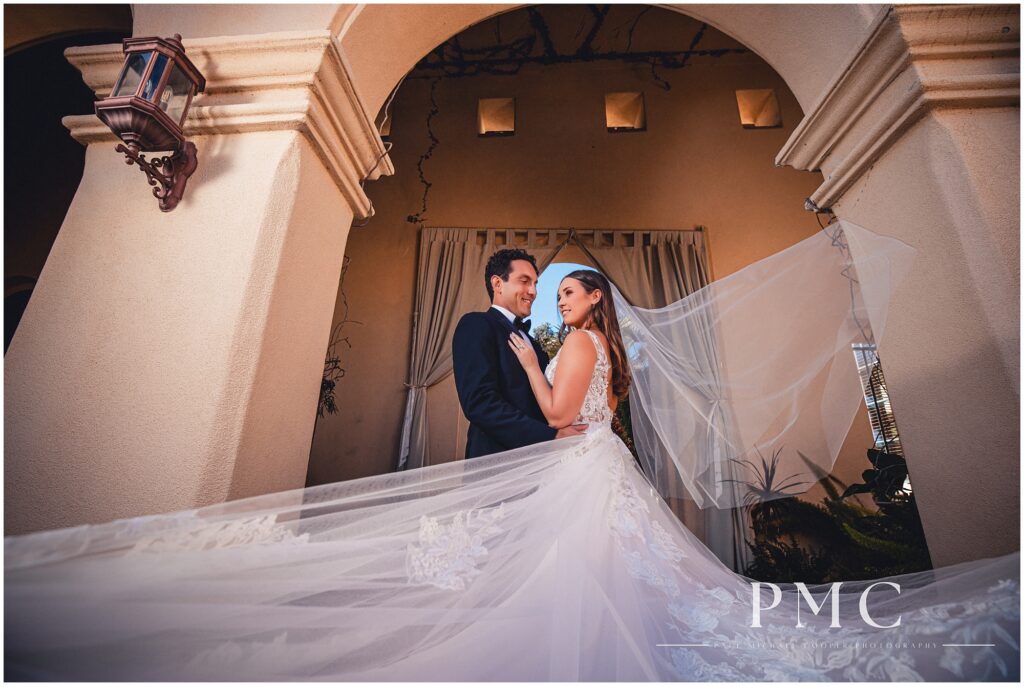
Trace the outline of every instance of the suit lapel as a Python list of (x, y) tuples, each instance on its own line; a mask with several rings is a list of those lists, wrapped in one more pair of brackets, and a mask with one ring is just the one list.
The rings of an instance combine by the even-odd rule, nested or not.
[(505, 327), (511, 333), (514, 329), (512, 323), (506, 318), (504, 314), (493, 308), (488, 308), (487, 315)]
[[(505, 330), (509, 333), (516, 331), (512, 323), (499, 311), (489, 306), (485, 314), (490, 317), (496, 322), (503, 326)], [(542, 370), (545, 369), (549, 361), (547, 354), (537, 341), (531, 335), (527, 334), (528, 337), (538, 355)], [(506, 346), (501, 348), (503, 354), (507, 354), (514, 357), (514, 354)]]

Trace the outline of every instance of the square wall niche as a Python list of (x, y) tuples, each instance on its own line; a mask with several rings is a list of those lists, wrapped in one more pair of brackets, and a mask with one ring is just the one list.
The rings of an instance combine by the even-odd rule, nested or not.
[(505, 136), (513, 136), (515, 129), (515, 98), (484, 98), (478, 100), (478, 135), (482, 137)]
[(777, 98), (774, 89), (736, 90), (737, 104), (741, 123), (744, 128), (777, 128), (782, 127), (781, 114)]
[(646, 117), (643, 94), (642, 92), (615, 92), (605, 94), (605, 107), (606, 127), (609, 132), (646, 131)]

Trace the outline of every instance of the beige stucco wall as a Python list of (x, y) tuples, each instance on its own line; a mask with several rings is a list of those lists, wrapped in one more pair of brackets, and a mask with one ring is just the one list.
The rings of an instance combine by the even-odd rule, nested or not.
[(918, 250), (913, 268), (895, 295), (881, 356), (934, 562), (939, 565), (970, 558), (971, 550), (985, 551), (985, 556), (1011, 552), (1019, 540), (1019, 252), (1019, 109), (942, 111), (919, 123), (847, 193), (838, 209), (845, 217), (903, 240)]
[[(329, 331), (328, 320), (351, 214), (302, 135), (288, 131), (196, 138), (200, 164), (181, 205), (172, 213), (161, 213), (140, 172), (105, 143), (89, 146), (84, 176), (5, 361), (5, 530), (7, 534), (171, 510), (302, 485), (319, 388), (318, 370)], [(300, 408), (293, 416), (278, 407)]]
[(306, 4), (298, 3), (268, 4), (208, 4), (189, 8), (176, 4), (159, 4), (139, 3), (133, 5), (134, 23), (134, 36), (157, 35), (172, 35), (175, 31), (188, 38), (250, 35), (279, 32), (318, 29), (327, 29), (338, 12), (338, 4)]
[[(611, 62), (524, 68), (518, 76), (444, 79), (437, 84), (438, 113), (430, 125), (440, 142), (423, 168), (430, 187), (426, 220), (432, 226), (543, 228), (686, 229), (704, 224), (710, 244), (713, 276), (719, 278), (795, 243), (819, 229), (814, 216), (802, 209), (803, 201), (821, 181), (821, 175), (774, 167), (772, 159), (802, 117), (798, 103), (781, 78), (756, 54), (696, 58), (685, 70), (658, 70), (672, 86), (668, 92), (656, 87), (648, 69)], [(425, 123), (430, 107), (430, 80), (407, 78), (393, 105), (392, 152), (397, 174), (367, 187), (378, 213), (366, 228), (353, 229), (347, 253), (351, 260), (344, 286), (351, 322), (343, 328), (353, 347), (340, 347), (345, 374), (336, 389), (340, 413), (319, 420), (311, 454), (309, 484), (388, 472), (396, 464), (409, 361), (418, 228), (405, 219), (419, 211), (424, 191), (415, 166), (430, 144)], [(428, 391), (431, 453), (438, 462), (462, 457), (467, 427), (450, 377)], [(648, 113), (647, 132), (609, 135), (604, 126), (603, 93), (621, 90), (643, 90)], [(745, 131), (739, 124), (735, 95), (736, 88), (775, 88), (782, 106), (783, 128)], [(478, 139), (474, 127), (478, 97), (517, 97), (517, 132), (510, 138)], [(673, 36), (693, 36), (701, 24), (677, 13), (656, 10), (634, 35), (634, 49), (672, 44)], [(846, 482), (859, 481), (871, 435), (865, 411), (860, 413), (836, 472)], [(701, 42), (701, 48), (742, 48), (740, 44), (712, 29)], [(493, 30), (478, 26), (463, 36), (465, 45)], [(340, 321), (343, 308), (340, 297), (335, 320)], [(812, 499), (825, 495), (816, 490), (806, 496)]]

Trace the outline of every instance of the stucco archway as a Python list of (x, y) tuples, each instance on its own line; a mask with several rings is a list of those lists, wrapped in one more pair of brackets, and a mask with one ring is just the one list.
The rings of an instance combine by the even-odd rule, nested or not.
[[(806, 112), (845, 64), (879, 14), (886, 11), (883, 5), (784, 5), (738, 6), (695, 4), (665, 4), (655, 6), (679, 12), (705, 22), (753, 50), (782, 76)], [(331, 30), (338, 38), (351, 67), (355, 83), (368, 110), (377, 112), (395, 83), (432, 49), (468, 27), (494, 16), (526, 5), (368, 5), (341, 5), (331, 23)]]
[[(360, 7), (346, 6), (340, 9), (334, 20), (334, 25), (341, 34), (343, 50), (352, 68), (353, 79), (361, 93), (364, 104), (371, 112), (379, 108), (376, 97), (383, 101), (394, 88), (395, 83), (406, 76), (418, 61), (453, 36), (460, 36), (478, 30), (476, 34), (489, 33), (496, 17), (510, 13), (525, 15), (527, 5), (509, 6), (471, 6), (436, 6), (433, 12), (403, 6), (400, 12), (393, 12), (387, 7)], [(719, 241), (728, 233), (726, 240), (736, 243), (741, 241), (753, 244), (764, 242), (754, 234), (772, 232), (778, 234), (788, 232), (785, 239), (777, 239), (770, 250), (766, 245), (751, 245), (740, 258), (732, 246), (723, 241), (718, 243), (720, 257), (730, 251), (729, 259), (718, 264), (720, 276), (784, 248), (804, 238), (818, 228), (812, 217), (801, 208), (806, 195), (798, 195), (789, 189), (777, 195), (786, 198), (787, 209), (780, 213), (777, 206), (769, 213), (762, 207), (753, 213), (774, 218), (775, 227), (754, 221), (744, 220), (739, 217), (727, 217), (712, 213), (698, 217), (685, 217), (678, 214), (647, 219), (656, 222), (652, 226), (680, 228), (687, 227), (694, 221), (698, 224), (717, 223), (716, 232)], [(375, 438), (372, 446), (366, 444), (362, 450), (350, 450), (342, 435), (328, 431), (332, 445), (344, 445), (344, 458), (340, 448), (325, 450), (316, 444), (328, 439), (324, 436), (314, 442), (311, 472), (307, 477), (307, 483), (317, 483), (384, 471), (393, 465), (379, 463), (385, 453), (393, 451), (395, 447), (379, 445)], [(647, 6), (656, 10), (647, 17), (661, 17), (656, 20), (662, 27), (659, 37), (673, 49), (683, 49), (703, 35), (702, 18), (695, 18), (675, 8)], [(794, 105), (795, 95), (790, 88), (784, 95), (787, 113), (787, 133), (780, 138), (775, 137), (774, 149), (767, 143), (757, 151), (758, 167), (766, 173), (755, 182), (748, 178), (747, 182), (761, 188), (767, 188), (768, 177), (777, 176), (790, 179), (800, 175), (788, 170), (771, 169), (770, 159), (782, 146), (793, 126), (803, 115), (803, 111)], [(770, 80), (772, 87), (785, 91), (788, 84), (780, 83), (781, 74), (765, 61), (761, 55), (733, 37), (713, 29), (709, 33), (718, 36), (718, 42), (711, 41), (713, 47), (743, 48), (747, 54), (743, 69), (752, 82), (765, 83), (766, 72), (771, 71)], [(796, 23), (776, 17), (774, 13), (788, 13), (788, 8), (770, 8), (767, 16), (744, 17), (742, 13), (735, 15), (736, 32), (752, 35), (762, 44), (762, 52), (768, 50), (777, 61), (791, 59), (788, 52), (769, 42), (752, 30), (752, 25), (758, 21), (774, 21), (785, 30), (807, 30), (806, 19)], [(543, 227), (562, 226), (564, 221), (592, 221), (592, 217), (583, 220), (584, 214), (571, 209), (556, 216), (547, 217), (553, 222), (533, 226)], [(728, 197), (718, 189), (714, 190), (715, 203), (741, 205), (743, 200)], [(805, 189), (800, 189), (808, 194), (821, 179), (820, 175), (803, 174)], [(718, 23), (727, 23), (731, 16), (720, 13), (720, 8), (711, 7), (710, 11), (719, 13), (715, 18)], [(630, 218), (622, 217), (615, 227), (625, 229), (641, 227), (629, 225)], [(350, 285), (353, 278), (358, 282), (361, 268), (356, 263), (349, 277)], [(424, 25), (423, 30), (407, 31), (402, 22)], [(390, 221), (392, 217), (380, 217), (374, 225), (380, 230)], [(457, 444), (438, 453), (453, 456), (458, 453)], [(675, 141), (675, 154), (683, 153), (685, 141)], [(402, 168), (407, 171), (415, 161), (405, 157), (402, 161)], [(400, 249), (388, 239), (381, 242), (401, 252), (408, 250), (406, 245)], [(375, 201), (379, 204), (394, 202), (396, 198), (382, 196)], [(580, 7), (580, 21), (585, 22), (590, 13)], [(370, 69), (378, 69), (376, 80), (363, 72)], [(373, 260), (387, 260), (387, 255), (374, 253)], [(707, 116), (717, 118), (728, 117), (719, 111)], [(479, 221), (495, 221), (494, 215), (485, 218), (477, 215)], [(841, 23), (847, 20), (835, 15), (830, 21)], [(378, 465), (370, 465), (370, 455), (377, 456)], [(571, 164), (576, 157), (569, 155), (562, 164)], [(464, 217), (458, 216), (454, 225), (463, 226)], [(756, 71), (748, 70), (747, 64), (758, 64)], [(666, 179), (678, 171), (661, 172)], [(403, 88), (407, 91), (415, 81), (410, 79)], [(350, 427), (343, 435), (353, 436), (354, 427)], [(377, 420), (366, 418), (364, 428)], [(371, 313), (363, 313), (357, 319), (372, 317)], [(352, 444), (360, 444), (360, 439), (349, 439)], [(575, 192), (585, 193), (586, 189), (576, 187)], [(314, 469), (314, 465), (326, 465), (325, 469)], [(400, 145), (391, 155), (401, 154)], [(454, 34), (450, 33), (457, 27), (464, 27)], [(353, 452), (368, 457), (352, 457)], [(670, 121), (663, 113), (661, 122)], [(361, 257), (366, 260), (371, 258), (365, 252)], [(451, 398), (445, 398), (443, 404), (450, 404)], [(764, 134), (760, 134), (761, 141), (768, 141)], [(538, 112), (533, 115), (540, 126)], [(732, 99), (731, 92), (722, 95)], [(675, 123), (680, 124), (685, 120), (678, 118)], [(441, 40), (440, 45), (428, 41)], [(361, 247), (362, 239), (354, 239)], [(599, 183), (588, 188), (600, 188)], [(590, 224), (575, 224), (579, 226), (593, 226)], [(723, 160), (722, 168), (729, 166)], [(390, 369), (384, 378), (390, 378)], [(742, 231), (734, 227), (745, 226)], [(339, 468), (332, 465), (348, 465)], [(409, 280), (406, 274), (401, 279)], [(456, 218), (449, 213), (449, 219)], [(701, 48), (708, 47), (703, 42)], [(735, 157), (730, 162), (737, 163)], [(439, 219), (435, 215), (431, 221)], [(732, 225), (728, 230), (724, 225)], [(747, 86), (737, 85), (741, 89)], [(438, 186), (447, 184), (443, 181)], [(500, 226), (511, 226), (504, 223)]]
[[(587, 7), (563, 8), (552, 17), (561, 20), (561, 29), (550, 23), (551, 40), (558, 45), (558, 62), (527, 63), (528, 71), (546, 73), (544, 84), (502, 76), (484, 79), (490, 89), (513, 89), (534, 108), (523, 120), (534, 133), (523, 131), (500, 152), (492, 146), (464, 143), (465, 132), (441, 123), (439, 156), (426, 165), (435, 193), (462, 193), (463, 182), (451, 174), (457, 165), (453, 142), (465, 163), (484, 153), (489, 157), (485, 177), (496, 174), (546, 179), (541, 190), (526, 180), (517, 191), (480, 183), (481, 197), (513, 192), (492, 203), (466, 196), (424, 220), (435, 226), (565, 227), (635, 230), (650, 227), (678, 230), (713, 224), (716, 237), (716, 274), (722, 276), (805, 238), (818, 228), (813, 217), (802, 209), (804, 197), (821, 181), (820, 175), (772, 168), (771, 160), (803, 115), (796, 98), (775, 70), (746, 46), (684, 14), (649, 6), (638, 8), (645, 18), (633, 50), (681, 50), (700, 47), (702, 54), (684, 69), (671, 70), (676, 87), (654, 85), (644, 63), (609, 76), (619, 87), (649, 89), (657, 131), (629, 141), (618, 164), (633, 183), (627, 188), (611, 181), (616, 163), (600, 156), (626, 141), (595, 128), (594, 113), (585, 103), (601, 101), (600, 82), (587, 77), (588, 60), (575, 60), (572, 28), (592, 19)], [(384, 472), (395, 467), (389, 456), (398, 446), (379, 444), (377, 434), (390, 434), (390, 405), (375, 416), (365, 404), (360, 402), (361, 427), (382, 426), (368, 444), (352, 426), (340, 434), (329, 428), (315, 439), (309, 484)], [(352, 231), (350, 246), (357, 250), (346, 284), (360, 284), (365, 264), (391, 261), (414, 250), (405, 234), (416, 234), (405, 220), (418, 209), (411, 207), (395, 216), (391, 206), (407, 200), (379, 190), (397, 180), (367, 185), (380, 213), (368, 228)], [(755, 83), (778, 91), (786, 125), (773, 131), (741, 131), (732, 88), (746, 88)], [(473, 24), (452, 39), (481, 50), (495, 29), (509, 38), (527, 30), (527, 7)], [(425, 111), (419, 96), (427, 74), (414, 68), (389, 108), (399, 130)], [(621, 50), (627, 42), (624, 32), (617, 44), (615, 26), (639, 17), (637, 8), (620, 6), (594, 38), (596, 51)], [(465, 99), (475, 97), (478, 79), (441, 79), (439, 107), (463, 120), (471, 116), (464, 101), (457, 103), (442, 93), (456, 87)], [(397, 183), (416, 175), (418, 141), (392, 135), (392, 158), (399, 169)], [(654, 187), (696, 190), (691, 212), (669, 201), (639, 204), (629, 199)], [(750, 183), (776, 198), (755, 207), (727, 192), (724, 177), (742, 173)], [(576, 183), (567, 186), (556, 174), (536, 175), (528, 158), (542, 165), (549, 155), (562, 169), (580, 165)], [(727, 146), (731, 134), (744, 140), (718, 156), (700, 147), (713, 140)], [(382, 363), (378, 372), (385, 383), (401, 386), (400, 372)], [(526, 199), (539, 209), (531, 218), (506, 209)], [(580, 200), (596, 189), (605, 199), (598, 213)], [(457, 442), (449, 446), (438, 444), (435, 454), (449, 459), (460, 453)], [(556, 146), (539, 149), (522, 135), (543, 136)], [(395, 300), (392, 315), (404, 322), (407, 302)], [(414, 283), (414, 273), (389, 274), (389, 280)], [(689, 153), (715, 162), (679, 163)], [(702, 100), (687, 107), (680, 91)], [(379, 317), (363, 311), (353, 318), (362, 322)], [(406, 359), (401, 342), (393, 341), (399, 358)], [(407, 327), (399, 325), (399, 340), (409, 335)], [(502, 158), (511, 165), (505, 172), (498, 169)], [(472, 218), (462, 211), (473, 204)], [(552, 104), (561, 101), (556, 115)]]
[[(424, 85), (434, 77), (415, 67), (391, 104), (393, 156), (398, 178), (367, 187), (380, 213), (368, 228), (352, 232), (347, 253), (354, 265), (346, 278), (346, 300), (360, 326), (345, 331), (353, 336), (347, 377), (338, 396), (343, 415), (319, 421), (306, 483), (316, 484), (384, 472), (394, 468), (396, 411), (407, 404), (397, 396), (404, 383), (418, 383), (405, 376), (408, 300), (392, 293), (391, 283), (415, 284), (413, 265), (396, 268), (390, 264), (415, 250), (415, 232), (391, 206), (406, 206), (407, 198), (383, 190), (416, 176), (415, 141), (406, 133), (429, 111), (439, 111), (434, 132), (440, 143), (425, 170), (439, 204), (432, 201), (427, 225), (538, 228), (581, 226), (629, 232), (646, 226), (677, 230), (708, 224), (716, 236), (716, 273), (722, 275), (801, 240), (818, 229), (813, 217), (802, 209), (804, 197), (821, 181), (820, 175), (772, 168), (771, 161), (804, 113), (777, 71), (746, 46), (684, 13), (649, 7), (628, 8), (597, 23), (586, 7), (563, 8), (557, 13), (536, 8), (558, 54), (541, 65), (529, 62), (517, 76), (447, 79), (438, 71), (437, 105), (423, 101)], [(589, 117), (587, 102), (600, 102), (601, 90), (586, 61), (570, 58), (579, 48), (572, 39), (577, 20), (583, 26), (604, 26), (605, 32), (592, 35), (596, 52), (621, 50), (628, 42), (613, 29), (650, 8), (643, 24), (633, 45), (633, 50), (702, 50), (685, 69), (665, 74), (664, 92), (647, 75), (646, 65), (615, 67), (602, 61), (608, 90), (640, 88), (651, 102), (652, 131), (630, 139), (608, 134)], [(521, 95), (524, 128), (505, 146), (469, 142), (452, 121), (467, 121), (480, 90)], [(449, 378), (428, 390), (429, 451), (438, 462), (463, 454), (466, 431)], [(490, 35), (499, 43), (519, 40), (530, 23), (526, 7), (476, 23), (456, 35), (444, 51), (431, 44), (424, 53), (491, 50)], [(742, 131), (736, 118), (734, 89), (752, 87), (775, 88), (785, 109), (785, 126), (776, 131)], [(774, 190), (775, 204), (728, 197), (725, 183), (710, 181), (742, 168), (747, 186)], [(542, 185), (530, 182), (539, 172), (530, 168), (529, 158), (541, 163), (548, 157), (578, 181), (571, 185), (551, 174)], [(678, 188), (679, 201), (630, 202), (642, 188)], [(454, 170), (461, 164), (471, 165), (481, 200), (475, 202)], [(590, 213), (572, 200), (599, 193), (601, 213)], [(370, 288), (391, 322), (390, 327), (365, 306)], [(386, 341), (397, 362), (367, 350), (371, 340)], [(849, 453), (857, 478), (863, 469), (864, 448), (852, 445)], [(697, 153), (699, 146), (712, 140), (732, 149), (719, 155)], [(634, 181), (628, 188), (607, 183), (617, 166)], [(516, 197), (536, 205), (533, 215), (512, 209)], [(508, 164), (504, 184), (492, 185), (502, 158)], [(709, 160), (682, 165), (673, 161), (689, 156)], [(615, 148), (623, 157), (601, 159)], [(727, 206), (746, 210), (728, 217)], [(389, 287), (367, 285), (377, 278)], [(547, 150), (532, 147), (546, 139)]]

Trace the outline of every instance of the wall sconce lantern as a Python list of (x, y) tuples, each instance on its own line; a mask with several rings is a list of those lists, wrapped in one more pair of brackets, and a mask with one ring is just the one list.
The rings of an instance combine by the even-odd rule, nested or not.
[[(182, 125), (195, 94), (205, 89), (205, 79), (186, 56), (179, 33), (172, 38), (146, 37), (123, 39), (125, 62), (110, 96), (95, 104), (96, 115), (125, 143), (117, 145), (116, 150), (125, 154), (129, 165), (137, 164), (144, 172), (162, 211), (174, 210), (183, 195), (186, 181), (197, 168), (197, 147), (183, 136)], [(173, 151), (172, 155), (147, 160), (140, 152)]]

